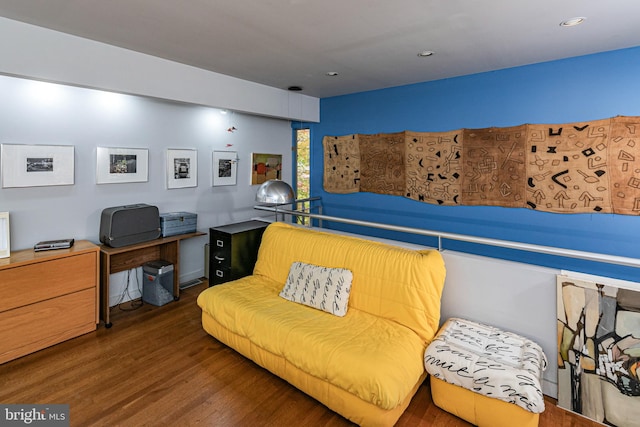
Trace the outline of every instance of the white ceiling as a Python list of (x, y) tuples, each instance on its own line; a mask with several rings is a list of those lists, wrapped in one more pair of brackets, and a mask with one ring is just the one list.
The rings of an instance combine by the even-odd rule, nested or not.
[[(285, 89), (293, 85), (301, 86), (304, 94), (320, 98), (464, 75), (630, 47), (640, 46), (640, 0), (277, 0), (0, 0), (0, 16), (60, 31), (251, 81)], [(586, 17), (585, 24), (565, 29), (559, 25), (562, 20), (579, 16)], [(435, 51), (433, 56), (421, 59), (417, 54), (424, 50)], [(331, 71), (339, 72), (338, 76), (330, 77), (325, 74)]]

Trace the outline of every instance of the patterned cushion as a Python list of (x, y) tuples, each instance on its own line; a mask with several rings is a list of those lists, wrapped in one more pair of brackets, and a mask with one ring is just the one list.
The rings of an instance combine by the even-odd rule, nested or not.
[(349, 295), (351, 290), (352, 272), (346, 269), (325, 267), (299, 262), (295, 262), (291, 265), (285, 285), (279, 295), (284, 298), (293, 302), (300, 303), (342, 317), (347, 313)]
[(447, 321), (427, 348), (424, 355), (424, 363), (426, 371), (435, 378), (486, 396), (517, 405), (524, 409), (533, 413), (542, 413), (545, 407), (542, 390), (542, 376), (548, 362), (542, 348), (536, 343), (527, 338), (511, 332), (501, 330), (496, 327), (459, 318), (452, 318)]

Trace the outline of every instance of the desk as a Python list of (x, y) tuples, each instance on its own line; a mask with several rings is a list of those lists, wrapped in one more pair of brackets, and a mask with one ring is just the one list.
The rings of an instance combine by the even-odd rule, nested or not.
[(161, 259), (170, 262), (174, 266), (173, 287), (174, 300), (179, 300), (179, 260), (180, 256), (179, 245), (180, 241), (188, 238), (205, 235), (204, 231), (161, 238), (136, 244), (115, 248), (104, 245), (100, 245), (100, 276), (101, 294), (100, 315), (107, 329), (111, 327), (109, 308), (109, 280), (111, 274), (139, 267), (147, 262)]

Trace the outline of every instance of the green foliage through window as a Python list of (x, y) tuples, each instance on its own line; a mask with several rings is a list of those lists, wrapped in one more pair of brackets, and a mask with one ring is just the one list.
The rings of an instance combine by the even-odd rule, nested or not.
[[(295, 151), (296, 159), (296, 190), (297, 199), (305, 199), (310, 197), (310, 144), (309, 129), (296, 129), (296, 147)], [(303, 217), (297, 221), (306, 224), (307, 224), (310, 218)], [(300, 206), (297, 208), (304, 208), (304, 206)]]

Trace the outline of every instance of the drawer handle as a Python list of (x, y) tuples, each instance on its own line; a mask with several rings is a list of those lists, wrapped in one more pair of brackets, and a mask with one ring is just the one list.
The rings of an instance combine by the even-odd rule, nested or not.
[(222, 257), (215, 255), (214, 257), (217, 261), (221, 261), (219, 262), (226, 260), (224, 259), (226, 258)]

